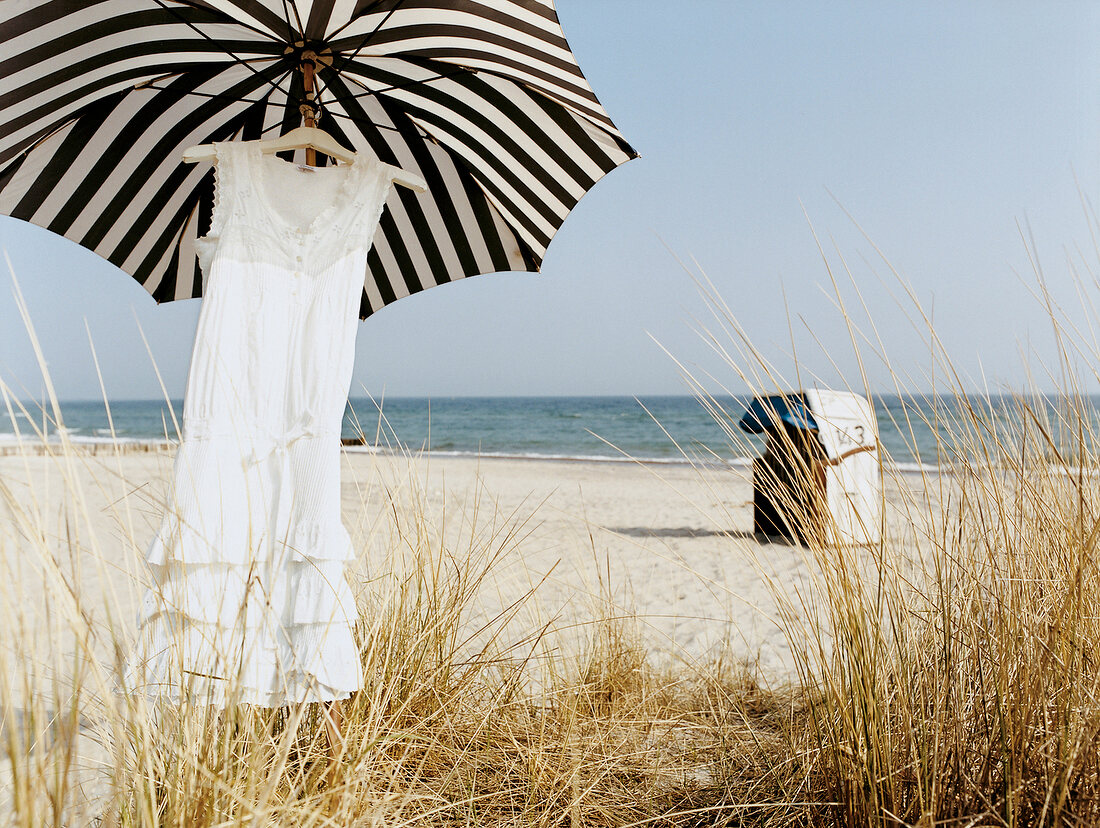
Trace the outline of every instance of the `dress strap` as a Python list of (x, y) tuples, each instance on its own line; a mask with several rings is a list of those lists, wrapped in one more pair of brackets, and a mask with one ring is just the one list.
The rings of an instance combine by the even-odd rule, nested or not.
[(238, 142), (213, 142), (214, 154), (213, 164), (215, 180), (213, 206), (210, 229), (206, 237), (218, 238), (221, 234), (240, 201), (242, 186), (246, 186), (248, 175), (242, 175), (242, 144)]
[(364, 226), (374, 227), (392, 188), (394, 176), (404, 174), (401, 169), (367, 156), (360, 156), (354, 164), (358, 169), (355, 183), (355, 188), (350, 207), (354, 222), (364, 222)]

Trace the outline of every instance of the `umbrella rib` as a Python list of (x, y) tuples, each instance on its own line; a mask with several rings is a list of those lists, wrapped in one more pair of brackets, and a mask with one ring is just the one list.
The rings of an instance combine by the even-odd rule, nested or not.
[[(172, 78), (182, 76), (194, 70), (190, 69), (173, 72), (168, 72), (135, 85), (134, 89), (141, 89), (150, 88), (163, 89), (163, 87), (153, 87), (152, 84), (158, 83)], [(265, 57), (242, 59), (241, 62), (246, 63), (255, 63), (265, 61), (273, 61), (279, 58), (273, 57), (265, 56)]]
[[(380, 22), (364, 38), (352, 54), (344, 57), (339, 67), (334, 65), (330, 67), (337, 75), (352, 61), (357, 58), (360, 52), (386, 23), (402, 4), (405, 0), (396, 0), (394, 6), (388, 11)], [(314, 102), (321, 107), (321, 95), (328, 91), (328, 84), (320, 77), (321, 82), (314, 94)], [(330, 41), (353, 21), (349, 21), (330, 36)], [(363, 84), (359, 84), (365, 89), (370, 90)], [(289, 0), (293, 7), (295, 0)], [(332, 63), (335, 64), (335, 56)]]
[(392, 91), (410, 88), (415, 86), (470, 73), (470, 69), (460, 68), (454, 72), (439, 74), (435, 76), (419, 80), (411, 80), (407, 83), (399, 84), (394, 84), (373, 90), (360, 79), (350, 75), (346, 78), (367, 91), (342, 98), (333, 96), (335, 100), (359, 99)]
[[(389, 91), (411, 87), (420, 84), (456, 76), (474, 71), (462, 66), (458, 71), (450, 73), (441, 73), (435, 77), (429, 78), (400, 85), (394, 85), (377, 90), (372, 90), (361, 80), (354, 78), (349, 78), (355, 83), (366, 91), (361, 95), (354, 95), (353, 98), (366, 97)], [(344, 57), (339, 67), (334, 65), (330, 67), (336, 76), (340, 76), (349, 63), (356, 59), (361, 51), (385, 24), (405, 0), (398, 0), (374, 29), (365, 36), (353, 53)], [(316, 98), (319, 103), (321, 92), (328, 92), (329, 84), (319, 75), (322, 86), (317, 93)], [(334, 32), (330, 39), (336, 37), (350, 22)], [(340, 100), (339, 96), (334, 96), (335, 100)]]
[(153, 0), (160, 6), (178, 19), (201, 36), (215, 45), (223, 52), (231, 57), (233, 61), (243, 66), (289, 98), (293, 96), (276, 83), (268, 79), (246, 61), (238, 56), (233, 52), (223, 46), (216, 40), (201, 30), (190, 21), (178, 14), (175, 9), (171, 8), (162, 0)]
[[(273, 42), (279, 42), (276, 38), (272, 37), (271, 33), (241, 20), (230, 18), (226, 15), (222, 15), (227, 17), (234, 24), (247, 29), (252, 32)], [(204, 5), (197, 5), (189, 0), (174, 0), (172, 1), (192, 9), (209, 12), (213, 11), (220, 13), (216, 10)]]
[[(355, 99), (378, 95), (382, 93), (409, 88), (439, 80), (446, 79), (468, 74), (476, 74), (475, 70), (464, 67), (458, 67), (454, 72), (440, 73), (435, 76), (418, 80), (411, 80), (407, 83), (392, 85), (373, 90), (361, 79), (349, 74), (344, 74), (333, 68), (333, 72), (365, 90), (363, 93), (350, 96), (350, 98)], [(317, 78), (320, 85), (317, 92), (317, 98), (329, 89), (329, 83), (318, 73)], [(344, 98), (334, 94), (333, 99), (338, 101), (350, 99), (346, 96)]]
[[(170, 87), (156, 86), (148, 85), (143, 87), (145, 89), (151, 89), (156, 91), (173, 92), (186, 96), (201, 97), (214, 100), (224, 100), (236, 103), (242, 103), (241, 99), (232, 95), (195, 91), (180, 92)], [(264, 103), (265, 106), (285, 106), (285, 103), (276, 103), (266, 99), (270, 96), (265, 96)]]
[[(364, 120), (344, 113), (334, 112), (330, 110), (326, 110), (326, 115), (332, 117), (344, 119), (356, 124), (362, 124)], [(383, 129), (398, 132), (402, 132), (399, 128), (381, 124), (368, 120), (367, 123), (378, 129)], [(421, 137), (428, 137), (426, 133), (418, 129), (421, 133)]]
[[(333, 32), (327, 38), (330, 42), (337, 37), (354, 22), (370, 12), (365, 11), (364, 12), (347, 21), (346, 23), (340, 26)], [(368, 40), (387, 22), (389, 18), (398, 8), (404, 0), (399, 0), (391, 10), (386, 15), (382, 22), (367, 36)], [(373, 5), (377, 5), (380, 0), (377, 0)]]
[[(397, 11), (405, 0), (398, 0), (391, 9), (390, 9), (376, 27), (366, 35), (352, 54), (344, 58), (343, 62), (339, 68), (334, 68), (338, 74), (348, 63), (357, 58), (360, 52), (388, 21), (393, 14)], [(329, 37), (330, 41), (337, 36), (342, 29), (349, 25), (351, 21), (339, 29)]]
[[(344, 113), (332, 112), (325, 113), (330, 117), (344, 119), (356, 125), (362, 130), (362, 125), (365, 123), (376, 129), (386, 130), (400, 133), (402, 130), (400, 128), (382, 124), (372, 121), (354, 117)], [(260, 135), (264, 135), (283, 126), (282, 122), (277, 122), (261, 130)], [(280, 104), (268, 101), (264, 106), (281, 106), (284, 104)], [(417, 127), (418, 134), (423, 138), (428, 135)]]
[[(286, 20), (288, 31), (288, 36), (292, 43), (296, 42), (298, 36), (305, 38), (303, 25), (299, 11), (294, 0), (287, 0), (282, 0), (282, 4), (284, 9), (284, 16)], [(296, 33), (290, 20), (290, 11), (293, 11), (294, 17), (297, 24), (297, 31)]]

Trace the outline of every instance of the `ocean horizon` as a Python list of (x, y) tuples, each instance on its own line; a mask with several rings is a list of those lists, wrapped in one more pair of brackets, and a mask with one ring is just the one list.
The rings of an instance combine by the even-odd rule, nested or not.
[[(744, 465), (764, 449), (763, 438), (738, 432), (736, 424), (752, 396), (722, 396), (713, 398), (713, 405), (720, 413), (717, 419), (699, 398), (686, 395), (636, 396), (423, 397), (351, 398), (345, 412), (342, 436), (352, 450), (539, 459)], [(1003, 420), (1012, 417), (1012, 395), (941, 397), (883, 395), (874, 397), (880, 443), (895, 465), (903, 470), (935, 469), (942, 465), (938, 452), (941, 439), (965, 405), (979, 405)], [(129, 443), (174, 441), (182, 413), (182, 400), (172, 400), (60, 401), (62, 418), (67, 436), (75, 443)], [(27, 413), (0, 414), (0, 444), (23, 440), (59, 439), (58, 425), (39, 403), (23, 404)], [(1087, 397), (1086, 404), (1092, 421), (1099, 421), (1100, 397)], [(1057, 409), (1058, 401), (1038, 397), (1052, 412)]]

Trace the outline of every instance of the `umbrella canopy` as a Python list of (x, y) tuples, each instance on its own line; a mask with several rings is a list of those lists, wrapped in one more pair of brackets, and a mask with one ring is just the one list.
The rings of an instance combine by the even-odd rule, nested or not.
[[(13, 0), (0, 4), (0, 211), (77, 241), (130, 274), (160, 302), (201, 296), (202, 282), (193, 242), (208, 231), (215, 182), (210, 166), (181, 164), (183, 149), (208, 142), (276, 137), (300, 125), (304, 115), (318, 115), (321, 127), (345, 145), (422, 176), (429, 192), (392, 191), (371, 252), (361, 306), (362, 318), (405, 295), (468, 276), (504, 270), (538, 271), (550, 240), (573, 206), (604, 174), (637, 155), (615, 128), (575, 63), (550, 0)], [(316, 95), (305, 93), (302, 67), (313, 69)]]

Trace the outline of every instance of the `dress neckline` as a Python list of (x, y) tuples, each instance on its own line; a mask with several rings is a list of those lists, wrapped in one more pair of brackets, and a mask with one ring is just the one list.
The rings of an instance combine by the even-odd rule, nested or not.
[[(345, 204), (357, 170), (364, 166), (358, 156), (355, 161), (346, 165), (329, 167), (310, 167), (317, 173), (337, 169), (346, 169), (336, 193), (331, 202), (319, 211), (307, 226), (296, 225), (279, 212), (269, 197), (266, 188), (265, 178), (262, 174), (253, 176), (257, 198), (261, 201), (266, 212), (278, 223), (295, 234), (311, 235), (322, 221), (329, 218), (337, 209)], [(271, 159), (274, 165), (296, 168), (300, 165), (285, 161), (276, 155), (266, 155), (258, 145), (252, 144), (250, 157), (255, 159), (261, 173), (267, 160)]]

